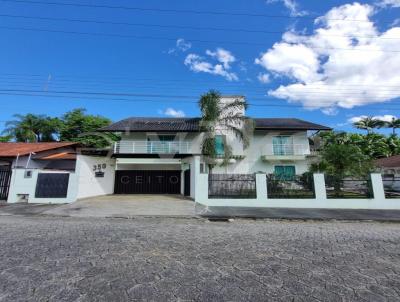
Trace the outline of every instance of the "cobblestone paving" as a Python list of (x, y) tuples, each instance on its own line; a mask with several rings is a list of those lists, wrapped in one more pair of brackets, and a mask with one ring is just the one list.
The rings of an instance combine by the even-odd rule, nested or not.
[(8, 217), (0, 217), (0, 301), (375, 301), (400, 301), (400, 224), (371, 223), (262, 221), (206, 222), (201, 220), (140, 218), (131, 220), (117, 219), (95, 219), (32, 217)]

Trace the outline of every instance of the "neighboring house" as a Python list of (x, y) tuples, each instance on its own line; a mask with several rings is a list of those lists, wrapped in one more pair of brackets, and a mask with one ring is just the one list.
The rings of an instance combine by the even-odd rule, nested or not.
[(385, 176), (393, 177), (392, 176), (400, 177), (400, 155), (396, 155), (391, 157), (383, 158), (379, 159), (375, 161), (375, 164), (379, 171), (380, 172)]
[[(203, 134), (200, 130), (199, 124), (200, 118), (176, 118), (134, 117), (122, 120), (99, 130), (121, 134), (121, 141), (115, 143), (112, 153), (115, 160), (115, 186), (114, 193), (119, 194), (152, 193), (160, 193), (183, 194), (194, 198), (196, 187), (196, 177), (201, 173), (208, 173), (208, 168), (201, 153), (201, 145)], [(241, 141), (228, 131), (219, 128), (216, 145), (217, 153), (224, 154), (224, 142), (227, 141), (232, 147), (232, 158), (227, 166), (214, 166), (212, 174), (250, 174), (259, 172), (269, 174), (273, 173), (286, 177), (301, 174), (307, 171), (311, 158), (315, 155), (310, 149), (308, 135), (310, 131), (332, 130), (331, 128), (301, 120), (292, 118), (256, 118), (254, 133), (251, 138), (249, 147), (244, 149)], [(231, 101), (239, 97), (223, 97), (224, 102)]]
[[(41, 171), (43, 175), (39, 178), (43, 180), (45, 172), (52, 173), (64, 171), (63, 175), (75, 171), (76, 161), (76, 150), (77, 144), (69, 142), (29, 143), (10, 143), (0, 143), (0, 199), (7, 199), (10, 194), (12, 195), (9, 201), (26, 200), (31, 193), (31, 188), (36, 189), (36, 178), (34, 178), (36, 171)], [(37, 195), (43, 193), (38, 189)], [(61, 189), (61, 178), (59, 182)]]

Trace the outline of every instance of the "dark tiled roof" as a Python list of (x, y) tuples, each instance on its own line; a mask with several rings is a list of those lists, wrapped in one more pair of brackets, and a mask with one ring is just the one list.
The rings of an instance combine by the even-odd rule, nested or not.
[(321, 125), (294, 118), (255, 118), (256, 124), (256, 129), (266, 129), (277, 130), (281, 129), (290, 130), (332, 130), (331, 128)]
[(391, 168), (400, 167), (400, 155), (397, 155), (389, 157), (385, 158), (382, 158), (375, 161), (375, 164), (379, 167)]
[[(118, 132), (131, 131), (141, 132), (144, 131), (153, 131), (190, 132), (195, 132), (199, 131), (199, 124), (200, 118), (170, 118), (135, 117), (131, 118), (125, 119), (108, 126), (100, 129), (100, 131)], [(266, 129), (264, 130), (331, 130), (331, 128), (301, 120), (292, 118), (255, 118), (256, 128), (258, 130)]]
[(21, 156), (30, 154), (31, 151), (35, 153), (40, 152), (57, 149), (59, 148), (77, 145), (77, 143), (69, 142), (60, 142), (38, 143), (16, 143), (9, 142), (5, 143), (0, 143), (0, 157), (15, 157), (19, 155)]
[(139, 132), (146, 131), (156, 131), (191, 132), (195, 132), (199, 131), (199, 118), (163, 118), (141, 117), (131, 117), (133, 118), (128, 118), (115, 123), (109, 126), (101, 128), (100, 131), (120, 132), (129, 131), (135, 131)]

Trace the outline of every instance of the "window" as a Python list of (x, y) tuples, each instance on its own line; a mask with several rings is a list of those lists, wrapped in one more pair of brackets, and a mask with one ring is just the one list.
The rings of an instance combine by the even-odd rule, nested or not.
[(293, 145), (293, 138), (290, 136), (276, 136), (274, 137), (273, 138), (273, 151), (274, 155), (292, 155), (294, 154)]
[(218, 135), (216, 136), (215, 137), (215, 151), (218, 156), (223, 156), (225, 152), (224, 147), (224, 136), (222, 135)]
[(288, 180), (293, 179), (293, 178), (296, 174), (295, 166), (275, 166), (274, 173), (277, 177), (283, 180)]

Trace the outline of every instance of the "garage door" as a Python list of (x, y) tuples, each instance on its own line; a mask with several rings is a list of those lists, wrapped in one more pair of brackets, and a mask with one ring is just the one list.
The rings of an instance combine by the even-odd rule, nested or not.
[(114, 193), (117, 194), (180, 194), (181, 175), (181, 171), (146, 171), (130, 170), (128, 171), (116, 171), (115, 188)]

